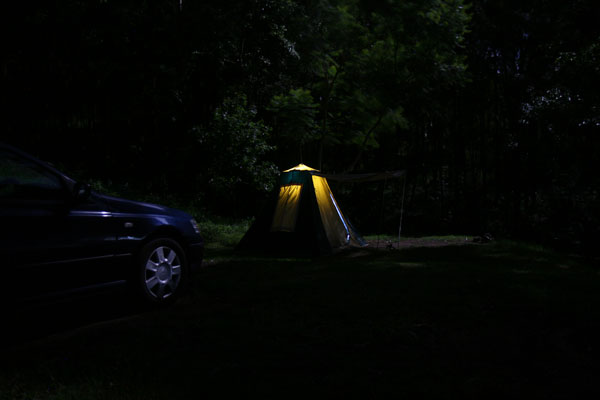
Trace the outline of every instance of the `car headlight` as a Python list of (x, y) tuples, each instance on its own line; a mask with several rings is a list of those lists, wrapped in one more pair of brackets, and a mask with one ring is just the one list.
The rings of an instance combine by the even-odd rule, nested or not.
[(200, 230), (199, 226), (197, 222), (193, 217), (190, 221), (191, 224), (194, 230), (197, 234), (200, 234)]

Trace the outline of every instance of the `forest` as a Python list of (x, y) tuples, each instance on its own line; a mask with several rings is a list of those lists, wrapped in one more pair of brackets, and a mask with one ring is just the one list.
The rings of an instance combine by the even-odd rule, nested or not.
[(485, 234), (535, 242), (592, 257), (600, 234), (600, 63), (600, 9), (594, 0), (249, 0), (119, 0), (12, 1), (10, 12), (1, 12), (0, 98), (2, 111), (0, 140), (40, 157), (99, 190), (193, 209), (197, 217), (252, 218), (271, 194), (281, 171), (302, 162), (330, 174), (406, 170), (405, 179), (363, 184), (331, 185), (351, 221), (364, 232), (398, 233), (399, 215), (403, 214), (402, 234)]

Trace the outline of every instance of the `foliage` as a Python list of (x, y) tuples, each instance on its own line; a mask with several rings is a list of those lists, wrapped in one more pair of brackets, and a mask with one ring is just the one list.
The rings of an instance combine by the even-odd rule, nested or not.
[[(600, 218), (596, 206), (599, 183), (593, 154), (599, 147), (597, 127), (587, 123), (593, 120), (598, 104), (597, 91), (592, 89), (598, 78), (593, 55), (597, 36), (592, 27), (596, 25), (586, 11), (592, 3), (584, 0), (572, 3), (554, 2), (550, 5), (532, 1), (498, 3), (487, 1), (475, 1), (472, 33), (468, 36), (469, 63), (473, 80), (462, 95), (456, 112), (466, 117), (456, 117), (464, 131), (451, 133), (451, 137), (439, 139), (439, 145), (450, 146), (451, 151), (439, 155), (448, 169), (450, 191), (444, 194), (448, 201), (465, 204), (463, 210), (457, 209), (463, 224), (467, 218), (482, 230), (490, 229), (518, 237), (534, 237), (546, 243), (582, 250), (598, 239), (599, 232), (591, 226)], [(483, 99), (475, 103), (474, 98)]]
[[(72, 171), (81, 179), (106, 183), (129, 192), (180, 204), (201, 204), (206, 213), (255, 215), (278, 170), (303, 162), (327, 172), (409, 169), (406, 191), (406, 226), (420, 234), (457, 231), (534, 238), (591, 253), (600, 235), (600, 185), (598, 160), (600, 120), (598, 8), (593, 0), (522, 0), (402, 0), (266, 0), (188, 1), (158, 0), (150, 2), (116, 1), (18, 2), (0, 18), (4, 46), (0, 60), (1, 139)], [(398, 189), (353, 186), (335, 189), (357, 206), (366, 222), (380, 220), (371, 200), (387, 192), (394, 200), (383, 205), (388, 221), (399, 220)]]
[(317, 112), (317, 107), (309, 90), (300, 88), (298, 89), (290, 89), (288, 95), (275, 95), (272, 99), (268, 110), (276, 113), (276, 125), (278, 125), (282, 141), (301, 148), (301, 146), (314, 140), (317, 136), (317, 127), (315, 119)]
[[(318, 113), (310, 103), (310, 112), (296, 108), (272, 108), (289, 121), (289, 111), (299, 113), (295, 120), (302, 120), (301, 126), (308, 126), (315, 132), (296, 144), (301, 146), (313, 140), (313, 151), (308, 158), (321, 167), (326, 159), (330, 168), (353, 170), (360, 159), (364, 150), (379, 147), (378, 135), (396, 135), (399, 130), (408, 128), (404, 108), (417, 99), (412, 92), (427, 92), (421, 99), (431, 108), (434, 90), (426, 87), (453, 87), (464, 79), (464, 58), (456, 54), (465, 34), (468, 15), (462, 1), (412, 2), (393, 2), (382, 4), (343, 0), (317, 2), (313, 9), (306, 9), (305, 41), (313, 45), (304, 53), (299, 45), (300, 65), (304, 73), (302, 84), (305, 93), (309, 91), (318, 104)], [(342, 147), (358, 155), (347, 159), (340, 157), (330, 160), (323, 157), (324, 150)], [(277, 94), (271, 102), (277, 104), (285, 97)], [(307, 123), (306, 118), (313, 118), (313, 123)], [(408, 15), (416, 20), (413, 26)]]
[(250, 190), (269, 193), (273, 188), (278, 171), (272, 163), (265, 160), (265, 156), (275, 148), (268, 144), (270, 129), (261, 121), (256, 121), (256, 111), (248, 106), (245, 95), (238, 95), (234, 97), (225, 99), (222, 105), (215, 110), (213, 120), (204, 128), (198, 127), (193, 129), (198, 142), (198, 161), (201, 166), (198, 178), (198, 186), (212, 190), (216, 197), (216, 201), (230, 206), (239, 204), (232, 204), (231, 197), (237, 194), (244, 196), (243, 191)]
[(253, 220), (231, 220), (212, 217), (198, 221), (209, 253), (221, 249), (228, 249), (230, 250), (234, 248), (249, 228)]

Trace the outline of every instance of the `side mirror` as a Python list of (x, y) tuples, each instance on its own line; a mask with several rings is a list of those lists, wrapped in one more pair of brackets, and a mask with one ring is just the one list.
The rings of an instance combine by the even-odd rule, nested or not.
[(91, 191), (91, 187), (88, 183), (76, 182), (73, 188), (73, 195), (75, 202), (81, 202), (86, 200), (90, 197)]

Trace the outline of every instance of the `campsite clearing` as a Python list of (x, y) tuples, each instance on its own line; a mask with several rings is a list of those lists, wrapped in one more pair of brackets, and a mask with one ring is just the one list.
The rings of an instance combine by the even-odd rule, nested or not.
[[(216, 256), (207, 253), (207, 258), (219, 260), (203, 269), (194, 282), (194, 291), (172, 307), (143, 312), (137, 311), (106, 321), (101, 319), (14, 346), (1, 349), (0, 399), (33, 398), (190, 399), (213, 391), (224, 397), (280, 395), (287, 398), (356, 396), (370, 398), (389, 396), (482, 398), (576, 398), (599, 392), (596, 382), (600, 352), (600, 277), (597, 269), (580, 259), (555, 253), (542, 248), (506, 242), (484, 244), (414, 247), (393, 250), (365, 248), (356, 251), (312, 259), (241, 257), (221, 248)], [(91, 308), (66, 308), (71, 319)]]

